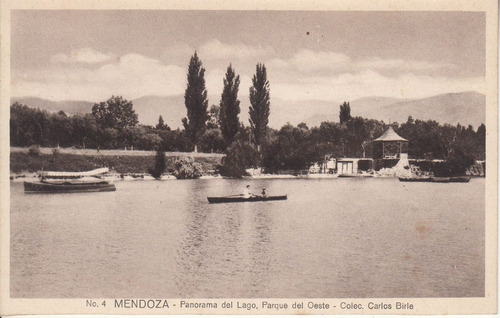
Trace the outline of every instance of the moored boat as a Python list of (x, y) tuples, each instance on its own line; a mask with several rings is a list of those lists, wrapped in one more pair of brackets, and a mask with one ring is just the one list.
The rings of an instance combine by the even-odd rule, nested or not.
[(398, 177), (399, 181), (404, 182), (432, 182), (433, 177)]
[(52, 181), (43, 180), (39, 181), (33, 182), (24, 181), (24, 189), (26, 193), (61, 193), (84, 192), (103, 192), (116, 191), (116, 188), (114, 184), (108, 181), (100, 180), (102, 181)]
[(471, 178), (470, 176), (460, 176), (458, 177), (450, 177), (450, 178), (449, 182), (464, 183), (470, 182)]
[(105, 167), (106, 168), (100, 168), (89, 171), (77, 172), (52, 171), (42, 171), (38, 173), (41, 178), (44, 179), (75, 179), (89, 177), (94, 177), (105, 174), (105, 173), (109, 172), (109, 169)]
[(108, 172), (108, 167), (85, 172), (59, 172), (47, 171), (39, 173), (40, 181), (31, 182), (26, 180), (24, 183), (24, 187), (25, 193), (61, 193), (84, 192), (103, 192), (116, 191), (115, 185), (109, 181), (103, 180), (101, 175)]
[(404, 182), (424, 182), (443, 183), (466, 183), (470, 181), (471, 177), (467, 176), (463, 176), (459, 177), (398, 177), (399, 181)]
[(245, 197), (237, 195), (233, 196), (217, 197), (207, 197), (209, 203), (227, 203), (248, 202), (270, 201), (284, 200), (288, 199), (287, 198), (287, 195), (277, 196), (257, 196)]
[(362, 173), (364, 174), (351, 173), (353, 174), (339, 174), (338, 177), (341, 178), (370, 178), (375, 176), (372, 174)]

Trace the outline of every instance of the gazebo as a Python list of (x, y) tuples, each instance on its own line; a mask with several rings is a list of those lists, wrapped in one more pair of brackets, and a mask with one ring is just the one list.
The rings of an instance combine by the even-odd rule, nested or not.
[(395, 132), (390, 125), (389, 128), (379, 137), (373, 141), (373, 159), (381, 159), (385, 160), (390, 159), (401, 159), (403, 153), (407, 159), (408, 147), (408, 141), (400, 136)]

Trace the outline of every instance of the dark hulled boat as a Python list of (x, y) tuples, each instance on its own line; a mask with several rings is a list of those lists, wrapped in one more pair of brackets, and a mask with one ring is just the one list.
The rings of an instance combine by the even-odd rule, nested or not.
[(462, 176), (458, 177), (398, 177), (399, 181), (404, 182), (424, 182), (443, 183), (466, 183), (470, 181), (471, 177), (469, 176)]
[(103, 192), (116, 191), (116, 188), (114, 184), (104, 180), (98, 181), (51, 181), (44, 180), (36, 182), (32, 182), (24, 181), (24, 189), (26, 193), (61, 193), (84, 192)]
[(116, 191), (116, 188), (114, 184), (108, 181), (103, 180), (101, 175), (102, 175), (108, 172), (108, 168), (102, 168), (84, 172), (59, 172), (47, 171), (39, 173), (41, 179), (40, 181), (32, 182), (24, 181), (24, 189), (26, 193), (61, 193), (84, 192), (103, 192)]
[(284, 200), (288, 199), (286, 194), (281, 196), (254, 196), (246, 198), (246, 197), (240, 196), (236, 196), (214, 197), (207, 197), (209, 203), (227, 203), (248, 202), (270, 201)]

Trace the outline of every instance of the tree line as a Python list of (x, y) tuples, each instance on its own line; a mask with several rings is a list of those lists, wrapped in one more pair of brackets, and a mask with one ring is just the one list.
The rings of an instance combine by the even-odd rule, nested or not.
[(223, 89), (218, 106), (214, 104), (209, 108), (204, 76), (205, 70), (196, 51), (189, 61), (186, 90), (184, 96), (187, 116), (182, 119), (183, 129), (171, 130), (160, 115), (156, 126), (140, 125), (132, 103), (119, 96), (113, 96), (107, 100), (93, 105), (91, 113), (69, 116), (63, 112), (53, 113), (15, 103), (11, 106), (10, 133), (11, 146), (27, 147), (35, 144), (46, 147), (66, 147), (104, 149), (116, 149), (121, 148), (145, 150), (218, 152), (226, 154), (220, 172), (229, 176), (242, 176), (246, 168), (261, 167), (270, 172), (307, 169), (310, 165), (330, 157), (371, 157), (372, 146), (371, 141), (381, 135), (390, 125), (401, 136), (409, 140), (409, 157), (414, 158), (453, 160), (456, 156), (469, 160), (485, 160), (485, 148), (486, 128), (483, 123), (475, 130), (470, 126), (442, 124), (432, 120), (423, 121), (409, 117), (405, 123), (386, 123), (377, 120), (351, 116), (351, 109), (348, 101), (340, 105), (339, 122), (325, 121), (318, 127), (309, 128), (304, 122), (295, 126), (287, 123), (278, 130), (268, 127), (270, 111), (270, 86), (265, 65), (258, 63), (249, 90), (249, 126), (239, 121), (240, 103), (238, 96), (240, 79), (230, 63), (223, 80)]

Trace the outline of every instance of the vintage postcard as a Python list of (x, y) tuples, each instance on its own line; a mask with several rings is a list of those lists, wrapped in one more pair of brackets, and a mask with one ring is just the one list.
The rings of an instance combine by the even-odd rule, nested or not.
[(28, 1), (0, 0), (1, 28), (1, 149), (0, 315), (75, 314), (154, 315), (203, 314), (223, 315), (316, 314), (366, 315), (491, 314), (497, 313), (497, 237), (498, 3), (492, 0), (424, 1), (208, 1)]

